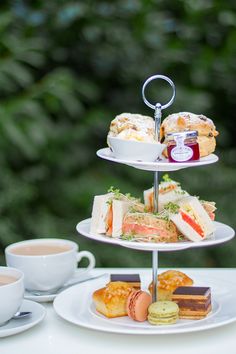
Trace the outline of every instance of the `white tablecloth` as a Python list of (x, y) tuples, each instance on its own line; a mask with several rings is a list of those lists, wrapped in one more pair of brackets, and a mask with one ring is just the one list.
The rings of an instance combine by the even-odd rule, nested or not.
[[(172, 353), (177, 354), (207, 354), (211, 353), (218, 354), (227, 353), (232, 354), (236, 354), (236, 322), (214, 329), (190, 333), (166, 335), (154, 335), (150, 336), (140, 335), (126, 335), (105, 333), (86, 329), (67, 322), (59, 317), (55, 312), (51, 303), (44, 303), (47, 313), (43, 322), (28, 330), (19, 334), (4, 338), (0, 338), (0, 354), (56, 354), (103, 353), (115, 354), (132, 353), (153, 353), (168, 354)], [(209, 271), (209, 275), (219, 279), (226, 280), (236, 283), (236, 269), (221, 268), (223, 269), (198, 269), (199, 273)], [(124, 269), (100, 269), (93, 270), (93, 274), (112, 272), (124, 273)], [(127, 269), (125, 271), (139, 273), (140, 269)], [(187, 273), (193, 269), (184, 268), (183, 271)], [(152, 273), (150, 269), (146, 269), (145, 271)], [(235, 307), (236, 305), (236, 293), (235, 295)]]

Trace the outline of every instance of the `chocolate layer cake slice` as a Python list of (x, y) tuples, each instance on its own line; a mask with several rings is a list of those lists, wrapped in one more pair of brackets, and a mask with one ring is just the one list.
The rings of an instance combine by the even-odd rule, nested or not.
[(175, 301), (178, 305), (180, 310), (179, 313), (179, 318), (186, 319), (201, 319), (207, 316), (207, 314), (212, 310), (211, 301), (211, 289), (208, 287), (184, 286), (176, 288), (172, 295), (172, 301)]
[(113, 282), (117, 282), (117, 281), (121, 282), (125, 282), (127, 283), (134, 288), (139, 289), (140, 289), (141, 285), (140, 277), (139, 274), (111, 274), (110, 277), (110, 281)]

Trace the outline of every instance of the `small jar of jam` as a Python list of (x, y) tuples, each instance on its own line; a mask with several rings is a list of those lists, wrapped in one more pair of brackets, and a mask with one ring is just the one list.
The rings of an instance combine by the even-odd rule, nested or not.
[(197, 141), (198, 132), (196, 131), (182, 131), (184, 132), (173, 133), (167, 134), (166, 138), (167, 140), (167, 146), (168, 158), (170, 162), (177, 162), (196, 161), (200, 159), (199, 145)]

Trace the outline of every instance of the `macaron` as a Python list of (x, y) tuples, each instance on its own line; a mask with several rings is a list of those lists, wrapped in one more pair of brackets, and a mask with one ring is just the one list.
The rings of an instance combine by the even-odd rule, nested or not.
[(151, 304), (148, 309), (148, 320), (150, 324), (155, 325), (168, 325), (176, 323), (179, 317), (179, 308), (177, 304), (175, 302), (171, 301), (158, 301)]
[(146, 292), (141, 290), (136, 290), (138, 291), (132, 291), (129, 296), (127, 300), (127, 311), (129, 318), (139, 322), (143, 322), (143, 321), (147, 320), (148, 312), (148, 308), (150, 305), (152, 301), (152, 299), (150, 294)]

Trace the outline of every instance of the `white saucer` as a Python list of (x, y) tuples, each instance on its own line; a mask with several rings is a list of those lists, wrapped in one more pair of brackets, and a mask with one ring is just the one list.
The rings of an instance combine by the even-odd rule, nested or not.
[(39, 295), (35, 295), (26, 290), (25, 291), (24, 298), (28, 300), (31, 300), (35, 302), (42, 303), (47, 302), (51, 302), (56, 298), (57, 294), (51, 294)]
[(216, 229), (213, 238), (206, 239), (200, 242), (182, 241), (175, 243), (162, 243), (126, 241), (119, 238), (113, 238), (100, 234), (90, 234), (90, 227), (91, 219), (86, 219), (77, 224), (76, 228), (78, 233), (86, 237), (100, 242), (104, 242), (114, 244), (133, 249), (147, 251), (174, 251), (186, 249), (191, 248), (201, 247), (212, 246), (226, 242), (233, 238), (235, 234), (234, 230), (229, 226), (218, 222), (214, 222)]
[[(107, 279), (97, 279), (88, 283), (80, 284), (66, 290), (62, 293), (58, 295), (53, 304), (57, 314), (64, 319), (76, 325), (95, 330), (113, 333), (147, 335), (154, 335), (180, 333), (194, 332), (219, 327), (230, 323), (236, 321), (236, 311), (235, 302), (236, 286), (232, 283), (213, 278), (209, 273), (195, 270), (190, 270), (187, 275), (191, 277), (194, 281), (194, 286), (207, 286), (211, 287), (213, 311), (207, 317), (201, 320), (179, 320), (176, 324), (163, 326), (154, 326), (150, 325), (146, 322), (140, 324), (126, 317), (118, 319), (108, 319), (96, 313), (92, 301), (92, 295), (94, 291), (102, 287), (107, 283)], [(151, 273), (149, 277), (144, 273), (140, 273), (142, 284), (142, 288), (147, 288), (151, 280)]]
[[(47, 294), (39, 295), (35, 295), (29, 291), (25, 290), (24, 299), (35, 301), (39, 303), (51, 302), (59, 295), (60, 291), (57, 293), (58, 292)], [(73, 286), (75, 281), (82, 281), (85, 279), (89, 278), (89, 272), (79, 275), (79, 274), (83, 272), (83, 269), (78, 269), (70, 280), (63, 285), (68, 286)]]
[(22, 306), (21, 306), (19, 311), (29, 311), (33, 313), (29, 316), (24, 318), (18, 319), (11, 319), (8, 323), (3, 326), (0, 327), (0, 338), (10, 336), (24, 331), (34, 326), (43, 320), (45, 316), (46, 312), (45, 308), (41, 305), (35, 302), (27, 300), (23, 300)]
[(110, 148), (103, 148), (97, 151), (97, 156), (103, 159), (114, 162), (128, 165), (134, 167), (138, 169), (149, 171), (172, 171), (179, 170), (184, 168), (201, 166), (211, 164), (217, 162), (219, 158), (215, 154), (211, 154), (205, 157), (201, 158), (197, 161), (174, 163), (169, 162), (168, 159), (164, 158), (162, 160), (154, 162), (137, 161), (133, 161), (121, 159), (116, 158), (113, 154)]

